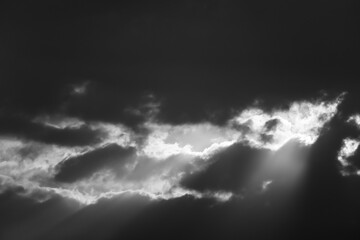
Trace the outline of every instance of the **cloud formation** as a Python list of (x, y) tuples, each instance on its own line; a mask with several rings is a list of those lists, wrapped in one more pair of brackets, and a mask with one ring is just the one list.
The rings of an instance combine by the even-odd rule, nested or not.
[(85, 177), (91, 176), (95, 172), (104, 168), (109, 168), (116, 172), (116, 174), (121, 174), (121, 169), (129, 160), (133, 156), (135, 152), (135, 148), (123, 148), (115, 144), (112, 144), (107, 146), (90, 151), (78, 156), (65, 159), (54, 168), (57, 168), (57, 173), (55, 176), (55, 180), (62, 182), (72, 182)]
[(0, 116), (0, 135), (5, 136), (19, 138), (36, 141), (48, 144), (55, 144), (65, 146), (85, 146), (94, 144), (99, 143), (104, 136), (104, 134), (101, 130), (97, 130), (93, 129), (88, 126), (84, 125), (74, 127), (70, 126), (61, 128), (42, 124), (42, 123), (32, 121), (25, 118), (17, 117), (8, 117)]
[(267, 148), (273, 150), (277, 150), (287, 142), (290, 140), (295, 138), (307, 145), (313, 144), (316, 140), (325, 124), (330, 121), (332, 117), (336, 114), (338, 105), (342, 102), (343, 96), (341, 95), (336, 99), (329, 102), (316, 101), (312, 102), (305, 101), (292, 103), (288, 110), (276, 110), (269, 113), (257, 108), (250, 108), (242, 112), (231, 121), (235, 128), (238, 128), (243, 131), (243, 141), (247, 141), (252, 146), (260, 148)]
[[(37, 141), (36, 137), (19, 139), (3, 138), (0, 169), (4, 185), (22, 186), (30, 192), (42, 192), (43, 200), (48, 195), (58, 194), (85, 203), (93, 203), (102, 198), (110, 198), (118, 194), (135, 193), (147, 196), (154, 199), (162, 198), (166, 199), (188, 195), (198, 198), (209, 197), (223, 201), (232, 197), (241, 195), (246, 191), (262, 192), (268, 186), (267, 182), (272, 181), (275, 185), (282, 181), (277, 178), (287, 172), (297, 176), (295, 169), (300, 167), (290, 160), (278, 161), (288, 154), (299, 155), (297, 148), (288, 143), (294, 141), (305, 146), (313, 144), (317, 139), (325, 125), (333, 118), (342, 99), (342, 95), (333, 100), (321, 100), (293, 102), (288, 107), (277, 110), (263, 110), (257, 107), (250, 107), (236, 114), (224, 125), (219, 126), (208, 122), (192, 124), (182, 124), (174, 125), (157, 121), (155, 112), (142, 127), (144, 131), (136, 131), (123, 125), (93, 121), (86, 122), (76, 118), (63, 116), (39, 115), (30, 123), (35, 126), (40, 126), (44, 129), (57, 132), (84, 129), (97, 134), (97, 141), (82, 145), (64, 144), (53, 145), (45, 136), (47, 141)], [(274, 170), (274, 166), (281, 170), (282, 174)], [(285, 178), (291, 178), (289, 174)]]
[[(222, 1), (194, 0), (172, 1), (54, 1), (41, 0), (37, 1), (2, 1), (0, 9), (1, 20), (0, 49), (0, 205), (0, 240), (67, 239), (167, 239), (174, 236), (183, 239), (325, 239), (336, 236), (342, 239), (358, 239), (356, 228), (359, 224), (360, 202), (358, 169), (360, 169), (359, 126), (360, 101), (358, 60), (360, 53), (358, 1), (269, 1)], [(83, 205), (74, 212), (64, 205)], [(348, 95), (336, 98), (343, 91)]]

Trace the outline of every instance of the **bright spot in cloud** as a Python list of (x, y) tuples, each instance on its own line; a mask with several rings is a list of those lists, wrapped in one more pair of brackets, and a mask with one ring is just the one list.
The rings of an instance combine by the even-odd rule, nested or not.
[(225, 127), (219, 127), (208, 123), (179, 125), (175, 126), (163, 124), (154, 124), (150, 123), (147, 125), (151, 132), (142, 150), (143, 154), (150, 157), (158, 159), (165, 159), (173, 155), (181, 154), (185, 154), (197, 156), (204, 158), (208, 157), (219, 149), (230, 146), (231, 144), (235, 143), (239, 136), (239, 132), (233, 129)]

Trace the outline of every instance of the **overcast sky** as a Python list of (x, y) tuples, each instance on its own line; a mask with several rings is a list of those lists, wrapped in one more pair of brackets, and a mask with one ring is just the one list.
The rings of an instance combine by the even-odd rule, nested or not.
[(360, 18), (358, 1), (284, 1), (233, 1), (229, 0), (133, 1), (9, 1), (0, 2), (0, 240), (99, 239), (319, 239), (336, 236), (342, 239), (357, 239), (357, 229), (360, 225), (360, 104), (359, 90)]

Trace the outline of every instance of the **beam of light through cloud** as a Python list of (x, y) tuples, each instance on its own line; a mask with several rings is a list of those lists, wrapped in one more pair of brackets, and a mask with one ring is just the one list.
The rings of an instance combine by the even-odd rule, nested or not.
[[(324, 126), (337, 113), (337, 107), (342, 100), (341, 96), (332, 101), (305, 101), (292, 103), (288, 109), (266, 112), (259, 108), (247, 108), (235, 116), (224, 126), (219, 126), (206, 122), (201, 123), (173, 125), (156, 121), (156, 111), (161, 111), (158, 105), (152, 107), (157, 109), (143, 126), (148, 131), (142, 135), (120, 124), (97, 122), (85, 122), (79, 119), (65, 116), (38, 116), (32, 121), (59, 129), (87, 127), (94, 130), (100, 130), (105, 133), (100, 142), (89, 146), (67, 147), (10, 138), (0, 138), (0, 171), (2, 188), (9, 186), (22, 186), (30, 192), (42, 192), (44, 196), (48, 194), (55, 194), (74, 199), (85, 204), (95, 203), (99, 198), (110, 198), (116, 195), (129, 193), (145, 195), (152, 199), (166, 199), (189, 195), (199, 198), (208, 197), (224, 201), (230, 199), (235, 193), (223, 191), (208, 191), (202, 192), (185, 189), (179, 185), (182, 178), (190, 172), (197, 171), (203, 167), (211, 156), (223, 150), (236, 143), (240, 143), (255, 148), (268, 150), (275, 153), (293, 139), (307, 146), (315, 142)], [(68, 183), (58, 182), (53, 179), (56, 174), (56, 167), (61, 161), (88, 153), (111, 144), (115, 144), (122, 147), (132, 147), (136, 149), (136, 153), (132, 160), (121, 167), (99, 169), (84, 179)], [(266, 190), (273, 183), (269, 181), (262, 183), (262, 189)], [(281, 168), (285, 172), (290, 170), (296, 172), (296, 164), (292, 164), (291, 168)], [(258, 171), (265, 176), (264, 172), (272, 169), (270, 165)], [(286, 166), (287, 159), (283, 159), (280, 165), (275, 163), (271, 166)], [(345, 160), (347, 153), (342, 153)]]

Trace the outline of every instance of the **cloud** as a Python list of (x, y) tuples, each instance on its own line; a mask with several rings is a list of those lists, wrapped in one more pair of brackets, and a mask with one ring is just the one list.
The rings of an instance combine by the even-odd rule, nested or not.
[(354, 124), (355, 125), (359, 128), (360, 128), (360, 114), (354, 114), (356, 115), (352, 115), (348, 118), (347, 122), (350, 123)]
[[(82, 147), (64, 147), (56, 145), (49, 145), (33, 142), (25, 142), (21, 140), (10, 138), (0, 138), (0, 161), (1, 159), (0, 168), (0, 173), (19, 180), (30, 180), (25, 178), (30, 178), (38, 172), (41, 173), (44, 171), (50, 176), (53, 172), (53, 167), (67, 157), (74, 155), (80, 154), (83, 149)], [(31, 153), (27, 151), (31, 148)]]
[[(127, 86), (129, 91), (124, 91), (121, 86), (113, 86), (100, 82), (92, 81), (86, 85), (86, 94), (73, 94), (62, 107), (63, 111), (62, 112), (66, 115), (95, 122), (116, 123), (121, 124), (138, 131), (141, 130), (140, 125), (157, 113), (160, 103), (153, 95), (142, 91), (135, 86), (134, 84), (133, 89), (129, 89), (131, 86)], [(117, 106), (113, 106), (115, 102)]]
[(87, 89), (89, 82), (82, 82), (84, 83), (73, 85), (73, 87), (72, 94), (77, 95), (81, 95), (86, 94)]
[(121, 171), (122, 166), (133, 156), (135, 152), (135, 148), (124, 148), (120, 146), (115, 144), (110, 145), (87, 152), (79, 156), (72, 157), (64, 160), (55, 167), (59, 170), (55, 176), (55, 180), (63, 182), (73, 182), (79, 179), (91, 176), (94, 172), (104, 168), (110, 168), (116, 171), (122, 172)]
[(236, 141), (240, 134), (236, 130), (226, 127), (220, 127), (209, 123), (193, 124), (171, 125), (167, 124), (151, 123), (151, 122), (145, 125), (150, 131), (150, 133), (145, 141), (141, 151), (144, 155), (160, 160), (165, 159), (173, 155), (181, 154), (185, 154), (197, 156), (204, 158), (217, 150), (230, 145)]
[(272, 183), (274, 181), (270, 180), (266, 180), (268, 181), (264, 181), (261, 188), (262, 188), (262, 191), (267, 191)]
[(358, 159), (360, 155), (359, 152), (359, 148), (360, 142), (359, 138), (360, 132), (359, 134), (360, 124), (360, 114), (356, 114), (349, 116), (346, 122), (357, 129), (352, 129), (352, 136), (348, 136), (342, 140), (342, 145), (338, 153), (337, 158), (340, 164), (340, 170), (342, 175), (344, 176), (359, 175), (360, 172), (359, 167), (359, 163)]
[(65, 146), (83, 146), (95, 144), (101, 141), (104, 134), (101, 130), (94, 130), (89, 127), (84, 125), (77, 127), (69, 127), (59, 128), (42, 124), (37, 122), (33, 122), (28, 120), (24, 118), (17, 117), (13, 118), (9, 117), (5, 117), (1, 116), (0, 119), (0, 135), (18, 138), (19, 137), (24, 139), (36, 141), (48, 144), (55, 144)]
[[(358, 58), (360, 52), (359, 43), (358, 1), (312, 1), (310, 5), (305, 1), (261, 1), (198, 1), (169, 1), (160, 7), (149, 1), (101, 1), (96, 4), (77, 1), (23, 1), (21, 5), (8, 0), (1, 6), (2, 26), (6, 36), (0, 39), (0, 110), (1, 116), (22, 115), (30, 124), (20, 122), (16, 127), (0, 127), (0, 175), (7, 179), (1, 187), (5, 189), (11, 183), (24, 187), (29, 197), (46, 198), (46, 194), (66, 196), (88, 204), (126, 192), (136, 192), (168, 200), (141, 214), (129, 214), (137, 220), (118, 228), (116, 223), (126, 216), (128, 204), (123, 209), (103, 204), (96, 210), (90, 206), (91, 213), (64, 220), (66, 226), (45, 239), (72, 238), (104, 239), (108, 238), (165, 239), (174, 236), (184, 239), (259, 239), (263, 238), (306, 239), (339, 235), (343, 238), (356, 238), (354, 229), (359, 225), (359, 177), (352, 175), (345, 178), (341, 176), (337, 157), (344, 139), (358, 140), (358, 129), (352, 133), (333, 121), (345, 122), (348, 116), (360, 110)], [(289, 212), (283, 212), (283, 204), (271, 202), (265, 205), (262, 198), (226, 198), (233, 193), (220, 190), (198, 191), (181, 188), (179, 179), (211, 169), (213, 157), (231, 149), (235, 144), (277, 157), (251, 169), (255, 182), (274, 181), (264, 195), (288, 194), (277, 186), (294, 174), (290, 185), (300, 179), (306, 168), (306, 180), (300, 183), (302, 190)], [(87, 177), (64, 183), (54, 180), (56, 166), (65, 159), (73, 159), (95, 150), (104, 148), (110, 144), (116, 144), (123, 148), (135, 148), (137, 157), (123, 167), (125, 174), (115, 174), (112, 168), (99, 165)], [(50, 125), (32, 120), (40, 116), (50, 116), (58, 114), (69, 119)], [(310, 148), (310, 161), (303, 168), (293, 162), (292, 152), (297, 159)], [(332, 95), (349, 91), (346, 102), (339, 104), (339, 110), (334, 110)], [(20, 224), (13, 238), (17, 240), (28, 232), (25, 224)], [(201, 198), (207, 195), (228, 199), (223, 205)], [(345, 160), (355, 167), (358, 155), (357, 151)], [(7, 216), (23, 213), (22, 208), (13, 207)], [(329, 94), (318, 100), (312, 99), (323, 90)], [(215, 172), (217, 180), (225, 177), (227, 172)], [(158, 131), (145, 126), (149, 122), (158, 126)], [(93, 136), (90, 132), (103, 131), (107, 134)], [(229, 178), (237, 179), (231, 168)], [(106, 221), (100, 216), (110, 214)], [(292, 143), (300, 141), (301, 148)], [(234, 160), (230, 163), (242, 165)], [(220, 165), (220, 158), (215, 162)]]
[(360, 141), (355, 139), (347, 138), (343, 140), (343, 144), (339, 152), (338, 159), (341, 164), (344, 168), (348, 167), (350, 164), (350, 162), (348, 162), (348, 158), (354, 155), (360, 144)]
[(292, 139), (297, 139), (305, 144), (310, 145), (314, 143), (318, 137), (324, 125), (331, 120), (333, 116), (337, 113), (337, 107), (342, 101), (344, 95), (341, 95), (333, 101), (328, 102), (319, 100), (314, 102), (309, 102), (307, 101), (291, 103), (289, 109), (283, 110), (276, 110), (268, 113), (258, 108), (250, 108), (243, 111), (232, 119), (230, 122), (234, 125), (234, 127), (243, 131), (242, 141), (246, 141), (252, 146), (259, 148), (265, 148), (273, 150), (277, 150), (287, 142)]
[[(8, 177), (16, 185), (23, 186), (33, 191), (39, 191), (49, 195), (56, 194), (75, 199), (86, 204), (94, 203), (102, 198), (109, 198), (126, 193), (135, 193), (148, 196), (153, 199), (167, 199), (190, 195), (198, 198), (211, 197), (222, 201), (243, 193), (242, 188), (260, 189), (264, 181), (274, 181), (275, 185), (281, 184), (286, 178), (291, 179), (289, 175), (298, 176), (293, 163), (286, 164), (286, 159), (281, 165), (273, 155), (281, 151), (283, 155), (291, 154), (280, 149), (292, 149), (291, 153), (299, 155), (296, 151), (297, 147), (290, 147), (289, 142), (294, 141), (310, 146), (318, 137), (324, 127), (337, 112), (337, 107), (341, 100), (341, 96), (333, 100), (320, 100), (295, 102), (280, 110), (266, 111), (259, 108), (250, 107), (237, 113), (224, 126), (215, 125), (210, 122), (181, 124), (177, 125), (159, 122), (154, 114), (141, 127), (144, 131), (136, 131), (122, 124), (83, 120), (62, 115), (39, 115), (30, 123), (59, 131), (70, 129), (80, 129), (85, 127), (93, 131), (102, 133), (99, 141), (91, 145), (67, 146), (30, 142), (26, 138), (22, 140), (10, 139), (2, 139), (3, 149), (1, 156), (0, 173)], [(265, 165), (266, 159), (282, 170), (275, 171), (273, 167)]]

